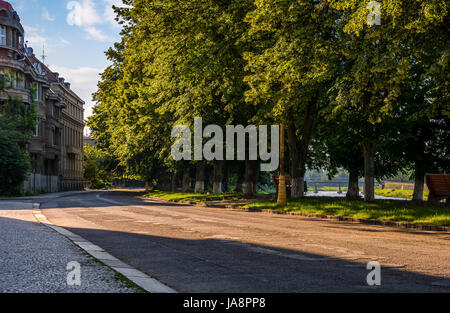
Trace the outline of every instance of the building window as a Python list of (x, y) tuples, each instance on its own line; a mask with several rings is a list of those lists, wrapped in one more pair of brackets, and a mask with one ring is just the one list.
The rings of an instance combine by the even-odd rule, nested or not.
[(17, 88), (18, 77), (18, 73), (13, 73), (11, 76), (12, 82), (11, 80), (12, 86), (13, 88)]
[(18, 38), (16, 30), (13, 29), (11, 32), (11, 40), (12, 46), (13, 48), (17, 48), (18, 46)]
[(40, 100), (39, 97), (39, 84), (35, 84), (33, 85), (34, 89), (33, 99), (34, 101), (38, 101)]
[(57, 127), (54, 132), (53, 143), (54, 146), (58, 146), (60, 143), (60, 131)]
[(22, 75), (18, 72), (17, 71), (15, 79), (16, 83), (16, 88), (23, 88), (23, 80)]
[(35, 130), (34, 137), (39, 137), (39, 120), (36, 121), (36, 126)]
[(6, 44), (6, 28), (5, 26), (1, 26), (0, 29), (0, 45), (5, 46)]

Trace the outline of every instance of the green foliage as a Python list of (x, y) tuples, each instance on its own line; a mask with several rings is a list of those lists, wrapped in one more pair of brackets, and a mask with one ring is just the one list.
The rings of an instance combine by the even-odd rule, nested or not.
[(329, 0), (331, 6), (342, 11), (342, 19), (340, 23), (342, 27), (342, 53), (346, 60), (346, 64), (341, 76), (336, 82), (336, 88), (338, 92), (335, 111), (342, 111), (352, 107), (359, 108), (359, 112), (363, 118), (372, 124), (380, 124), (386, 116), (391, 116), (396, 103), (401, 94), (401, 90), (407, 79), (409, 70), (418, 63), (425, 68), (425, 75), (437, 82), (433, 89), (440, 97), (434, 97), (433, 104), (429, 109), (430, 114), (438, 109), (448, 111), (448, 76), (448, 24), (449, 2), (444, 0), (428, 1), (412, 1), (406, 0), (392, 1), (386, 0), (380, 1), (382, 8), (382, 21), (380, 26), (368, 26), (366, 22), (368, 13), (367, 3), (363, 1), (347, 0)]
[(98, 181), (91, 184), (90, 188), (96, 190), (105, 190), (112, 189), (113, 186), (112, 183), (108, 182), (100, 181), (99, 183)]
[(113, 176), (110, 169), (110, 162), (108, 158), (108, 155), (98, 148), (85, 145), (84, 150), (84, 176), (85, 180), (89, 181), (92, 189), (98, 189), (111, 188), (112, 184)]
[(279, 120), (283, 116), (295, 119), (297, 128), (301, 128), (305, 113), (310, 102), (326, 95), (326, 86), (334, 74), (337, 59), (333, 48), (335, 44), (333, 37), (334, 25), (333, 21), (337, 18), (336, 11), (331, 10), (324, 1), (274, 1), (259, 0), (255, 1), (256, 9), (248, 15), (246, 19), (251, 26), (249, 31), (246, 35), (246, 40), (251, 42), (253, 49), (243, 55), (248, 63), (247, 69), (251, 72), (245, 79), (251, 89), (246, 93), (247, 101), (257, 105), (260, 110), (259, 114), (264, 121), (275, 115)]
[(170, 155), (171, 144), (170, 135), (173, 126), (181, 123), (191, 125), (195, 117), (201, 116), (205, 123), (212, 123), (222, 125), (235, 121), (247, 122), (248, 118), (236, 113), (242, 109), (245, 86), (243, 80), (245, 63), (242, 58), (243, 44), (237, 41), (246, 28), (243, 18), (252, 6), (252, 1), (232, 1), (228, 2), (206, 1), (150, 1), (136, 0), (130, 8), (118, 10), (119, 17), (127, 23), (122, 34), (122, 41), (107, 52), (108, 58), (114, 63), (103, 73), (98, 92), (93, 97), (98, 103), (88, 124), (94, 132), (94, 137), (99, 143), (99, 147), (115, 158), (127, 174), (138, 174), (143, 178), (154, 177), (179, 168), (183, 164), (175, 164)]
[(28, 155), (20, 146), (16, 138), (18, 134), (16, 131), (6, 130), (2, 128), (0, 131), (0, 178), (1, 176), (0, 185), (0, 195), (5, 196), (16, 196), (21, 194), (22, 190), (22, 185), (30, 170), (30, 164)]
[(34, 104), (26, 104), (20, 99), (10, 97), (7, 88), (11, 88), (11, 81), (16, 78), (9, 74), (0, 84), (0, 91), (3, 95), (7, 95), (9, 99), (0, 101), (0, 175), (1, 179), (0, 186), (0, 195), (13, 196), (21, 195), (23, 182), (25, 181), (31, 169), (30, 161), (25, 149), (35, 130), (37, 117), (36, 109)]

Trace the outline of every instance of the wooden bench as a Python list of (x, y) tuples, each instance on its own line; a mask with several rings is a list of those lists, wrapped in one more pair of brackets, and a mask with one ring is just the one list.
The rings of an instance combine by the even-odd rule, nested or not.
[[(291, 182), (290, 175), (285, 175), (286, 185), (286, 190), (288, 197), (291, 193), (291, 186), (292, 188)], [(277, 193), (278, 195), (279, 181), (279, 176), (277, 175), (278, 176), (273, 176), (273, 178)]]
[(436, 203), (444, 199), (450, 199), (450, 175), (446, 175), (428, 174), (426, 177), (426, 183), (430, 192), (428, 200), (429, 202)]

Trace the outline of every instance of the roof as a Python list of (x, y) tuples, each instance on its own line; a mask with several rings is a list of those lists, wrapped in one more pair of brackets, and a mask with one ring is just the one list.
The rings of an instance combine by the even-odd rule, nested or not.
[(41, 67), (43, 72), (45, 72), (46, 77), (49, 81), (54, 82), (58, 82), (58, 77), (43, 63), (33, 54), (28, 56), (29, 59), (33, 65), (36, 63), (40, 64)]
[[(49, 82), (56, 83), (62, 83), (63, 87), (73, 96), (78, 99), (78, 100), (84, 104), (85, 104), (85, 101), (78, 96), (70, 87), (65, 86), (64, 81), (64, 80), (61, 82), (58, 76), (58, 74), (53, 72), (43, 63), (32, 53), (28, 54), (27, 55), (28, 59), (33, 66), (34, 68), (34, 64), (38, 63), (40, 66), (42, 70), (42, 72), (45, 72), (45, 76)], [(70, 82), (65, 82), (68, 83)]]
[(6, 8), (10, 11), (14, 11), (13, 7), (12, 6), (9, 2), (0, 0), (0, 8)]

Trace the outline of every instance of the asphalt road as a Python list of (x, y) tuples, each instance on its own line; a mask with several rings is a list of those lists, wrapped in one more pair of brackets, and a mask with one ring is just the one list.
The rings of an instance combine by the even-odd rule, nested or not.
[[(219, 293), (254, 293), (344, 292), (450, 292), (450, 233), (414, 231), (383, 227), (287, 216), (281, 216), (181, 205), (140, 199), (138, 192), (125, 192), (93, 192), (55, 199), (44, 199), (42, 205), (43, 212), (52, 223), (64, 227), (103, 248), (116, 257), (150, 275), (180, 292)], [(368, 286), (366, 278), (370, 271), (366, 267), (371, 260), (381, 263), (381, 286)]]

